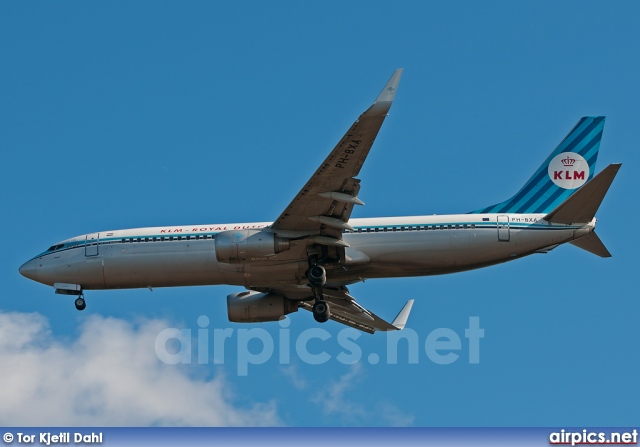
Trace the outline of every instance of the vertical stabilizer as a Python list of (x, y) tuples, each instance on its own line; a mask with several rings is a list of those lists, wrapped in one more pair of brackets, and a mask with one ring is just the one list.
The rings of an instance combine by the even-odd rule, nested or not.
[(483, 213), (547, 213), (554, 209), (594, 175), (596, 162), (606, 117), (600, 116), (581, 118), (574, 127), (538, 169), (518, 193), (511, 198), (501, 203), (471, 212), (476, 214)]
[(622, 164), (611, 164), (581, 188), (573, 195), (568, 198), (543, 218), (549, 222), (565, 224), (588, 223), (592, 221), (597, 211), (609, 188)]

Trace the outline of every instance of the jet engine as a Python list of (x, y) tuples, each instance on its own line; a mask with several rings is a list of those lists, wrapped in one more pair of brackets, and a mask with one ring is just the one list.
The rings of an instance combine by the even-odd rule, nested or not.
[(259, 230), (231, 230), (218, 233), (215, 237), (215, 249), (216, 257), (219, 262), (230, 263), (236, 263), (260, 260), (265, 260), (279, 253), (290, 249), (290, 244), (288, 239), (282, 238), (275, 235), (275, 233)]
[(243, 291), (245, 292), (235, 293), (227, 296), (228, 315), (229, 321), (242, 323), (251, 322), (258, 322), (277, 321), (283, 319), (285, 315), (298, 311), (298, 302), (287, 299), (282, 296), (270, 293), (263, 293), (255, 291)]

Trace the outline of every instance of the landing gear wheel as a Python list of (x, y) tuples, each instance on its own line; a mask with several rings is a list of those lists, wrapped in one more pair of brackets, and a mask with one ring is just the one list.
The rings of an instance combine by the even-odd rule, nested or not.
[(307, 272), (307, 276), (310, 282), (312, 287), (323, 287), (326, 283), (326, 273), (325, 269), (321, 266), (317, 265), (313, 265)]
[(327, 301), (316, 301), (312, 308), (314, 318), (318, 323), (323, 323), (329, 320), (330, 314), (330, 310)]
[(86, 303), (84, 298), (82, 297), (78, 297), (75, 301), (75, 303), (74, 303), (77, 310), (81, 311), (85, 309), (86, 307)]

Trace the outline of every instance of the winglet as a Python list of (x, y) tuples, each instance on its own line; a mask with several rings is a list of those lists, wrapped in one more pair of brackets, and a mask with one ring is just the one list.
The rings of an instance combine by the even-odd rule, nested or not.
[(400, 68), (395, 70), (393, 74), (377, 98), (374, 104), (380, 102), (393, 102), (399, 83), (403, 70), (404, 69)]
[(391, 325), (395, 327), (399, 330), (403, 330), (405, 326), (412, 308), (414, 300), (412, 299), (407, 301), (407, 302), (399, 313), (393, 321)]

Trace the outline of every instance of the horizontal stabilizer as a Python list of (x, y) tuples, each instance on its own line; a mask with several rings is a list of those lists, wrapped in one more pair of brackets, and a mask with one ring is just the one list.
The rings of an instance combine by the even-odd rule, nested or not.
[(622, 164), (611, 164), (568, 198), (543, 218), (549, 222), (566, 224), (583, 223), (588, 223), (592, 221), (602, 201)]
[(571, 244), (577, 247), (604, 258), (612, 256), (595, 232), (591, 232), (591, 233), (578, 239), (570, 241)]

